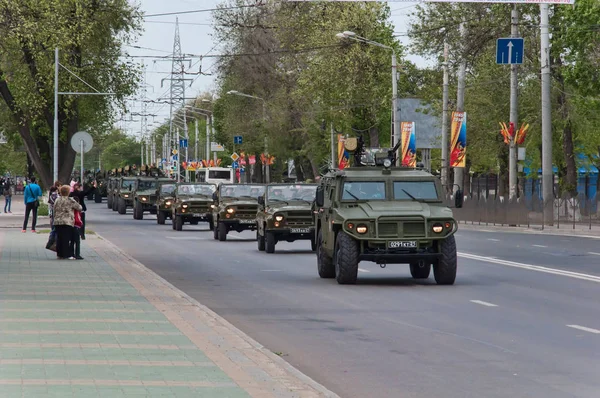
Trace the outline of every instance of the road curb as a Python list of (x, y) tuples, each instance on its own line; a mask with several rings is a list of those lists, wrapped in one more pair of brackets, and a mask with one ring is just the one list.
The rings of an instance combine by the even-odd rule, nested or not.
[[(97, 238), (112, 251), (123, 257), (134, 267), (151, 276), (157, 283), (152, 285), (162, 284), (167, 287), (180, 298), (188, 302), (218, 326), (223, 328), (230, 333), (250, 346), (254, 350), (266, 357), (267, 361), (263, 361), (259, 358), (253, 358), (266, 374), (270, 373), (266, 369), (270, 369), (276, 373), (280, 373), (277, 369), (273, 370), (270, 362), (296, 380), (296, 384), (300, 383), (309, 388), (302, 388), (298, 386), (290, 386), (288, 380), (276, 380), (287, 389), (288, 396), (340, 398), (339, 396), (297, 369), (280, 357), (272, 352), (222, 317), (207, 307), (177, 288), (173, 285), (138, 261), (109, 240), (96, 233)], [(245, 390), (252, 396), (259, 397), (264, 396), (253, 386)], [(271, 391), (272, 395), (276, 397), (280, 396), (275, 391)], [(90, 240), (92, 248), (97, 244)], [(211, 324), (207, 326), (216, 329)], [(115, 266), (107, 260), (111, 266)], [(98, 255), (103, 256), (99, 251)], [(138, 286), (133, 287), (139, 290)], [(127, 277), (123, 277), (129, 281)]]

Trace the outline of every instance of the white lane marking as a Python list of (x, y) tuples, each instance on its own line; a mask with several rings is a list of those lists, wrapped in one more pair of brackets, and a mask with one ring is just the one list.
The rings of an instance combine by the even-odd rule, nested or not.
[(594, 252), (588, 252), (588, 254), (599, 256), (600, 256), (600, 253)]
[(533, 247), (546, 248), (549, 246), (541, 245), (534, 244), (533, 246), (532, 244)]
[(267, 269), (263, 270), (259, 270), (262, 272), (281, 272), (281, 270), (273, 269)]
[(586, 327), (578, 325), (565, 325), (568, 327), (584, 331), (596, 334), (600, 334), (600, 330)]
[(489, 307), (496, 307), (499, 306), (488, 302), (487, 302), (479, 300), (470, 300), (470, 302), (477, 304), (478, 304)]
[(491, 241), (498, 242), (501, 240), (497, 239), (489, 238), (486, 240)]
[(371, 271), (365, 269), (359, 268), (358, 270), (359, 272), (370, 273)]
[(471, 254), (458, 252), (457, 254), (461, 257), (469, 259), (492, 263), (513, 267), (525, 269), (568, 277), (600, 283), (600, 276), (598, 276), (562, 270), (540, 266), (521, 263), (504, 260)]
[(211, 238), (207, 238), (192, 236), (183, 236), (175, 237), (167, 236), (166, 239), (177, 240), (211, 240)]

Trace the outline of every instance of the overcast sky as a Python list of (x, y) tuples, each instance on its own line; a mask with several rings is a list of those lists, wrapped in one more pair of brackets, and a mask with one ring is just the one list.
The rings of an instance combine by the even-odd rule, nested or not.
[[(175, 26), (175, 15), (151, 16), (157, 14), (194, 10), (203, 10), (215, 8), (222, 0), (140, 0), (143, 10), (147, 16), (144, 23), (144, 32), (135, 45), (142, 48), (127, 47), (128, 54), (135, 56), (148, 56), (148, 58), (134, 58), (139, 62), (143, 61), (146, 67), (147, 95), (149, 99), (168, 98), (169, 81), (164, 81), (161, 88), (161, 80), (169, 77), (172, 62), (165, 60), (158, 60), (152, 57), (168, 55), (172, 52)], [(182, 49), (185, 54), (204, 55), (219, 54), (220, 46), (212, 37), (212, 12), (178, 14)], [(213, 76), (193, 75), (185, 76), (194, 80), (186, 86), (186, 97), (192, 97), (199, 93), (215, 89), (215, 77), (214, 58), (205, 58), (200, 62), (199, 57), (194, 57), (189, 72), (199, 72), (200, 64), (204, 73), (213, 73)], [(404, 2), (400, 3), (391, 3), (392, 19), (397, 34), (406, 34), (410, 14), (418, 3), (414, 2)], [(153, 129), (162, 123), (169, 115), (169, 105), (148, 103), (147, 113), (159, 115), (148, 119), (149, 128)], [(139, 116), (133, 116), (133, 121), (120, 121), (119, 126), (132, 134), (138, 135), (141, 127)], [(141, 112), (140, 92), (137, 101), (131, 101), (128, 105), (132, 112)], [(411, 60), (419, 65), (425, 65), (425, 61), (417, 57), (409, 56)], [(406, 36), (399, 36), (401, 42), (408, 44)]]

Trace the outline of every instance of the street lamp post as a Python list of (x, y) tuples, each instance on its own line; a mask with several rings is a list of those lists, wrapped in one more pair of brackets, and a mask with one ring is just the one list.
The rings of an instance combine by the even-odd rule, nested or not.
[[(353, 32), (349, 31), (344, 31), (344, 32), (336, 34), (336, 37), (340, 39), (347, 39), (376, 46), (382, 48), (392, 51), (392, 87), (393, 129), (393, 133), (391, 139), (392, 149), (401, 140), (400, 121), (399, 115), (400, 111), (398, 104), (398, 88), (397, 83), (398, 77), (397, 58), (396, 53), (394, 48), (360, 36)], [(399, 147), (395, 158), (400, 158), (399, 154), (401, 150)]]
[[(262, 101), (263, 111), (263, 122), (267, 123), (266, 122), (266, 100), (260, 97), (247, 94), (235, 90), (231, 90), (226, 93), (230, 95), (235, 95)], [(268, 184), (270, 181), (270, 169), (268, 151), (268, 139), (265, 133), (264, 143), (264, 147), (265, 155), (267, 158), (267, 162), (265, 166), (265, 180)]]

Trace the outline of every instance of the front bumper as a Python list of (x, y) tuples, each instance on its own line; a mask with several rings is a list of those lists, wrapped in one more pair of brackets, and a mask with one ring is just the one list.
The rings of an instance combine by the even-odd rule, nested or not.
[(184, 213), (181, 209), (175, 209), (175, 215), (180, 216), (186, 219), (201, 220), (212, 220), (212, 213), (206, 210), (193, 209), (187, 208)]
[(420, 261), (424, 261), (427, 263), (434, 263), (441, 255), (440, 253), (424, 252), (380, 252), (374, 252), (372, 253), (364, 253), (359, 255), (359, 261), (371, 261), (380, 264), (394, 264), (415, 263)]
[(255, 219), (232, 219), (220, 218), (219, 221), (236, 230), (250, 229), (254, 230), (257, 226), (257, 223)]
[(314, 227), (300, 227), (298, 228), (276, 228), (266, 229), (265, 232), (274, 234), (278, 240), (310, 240), (314, 238)]

